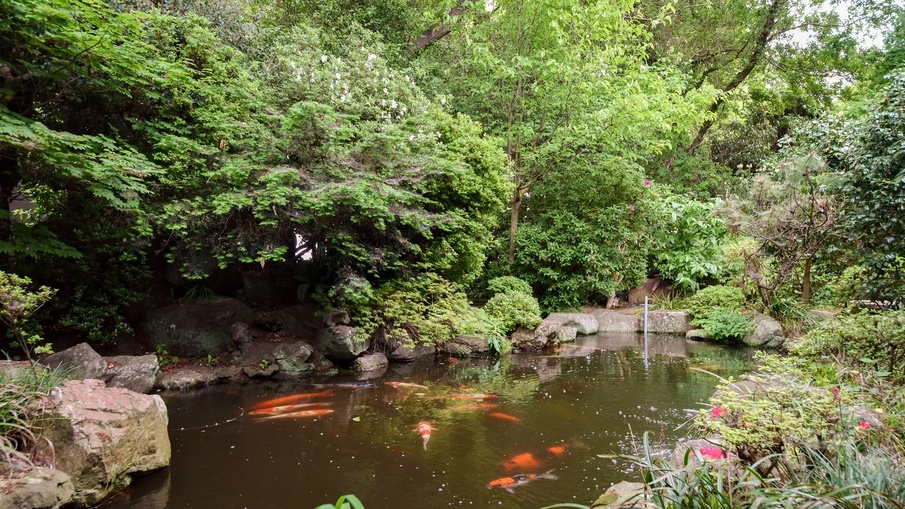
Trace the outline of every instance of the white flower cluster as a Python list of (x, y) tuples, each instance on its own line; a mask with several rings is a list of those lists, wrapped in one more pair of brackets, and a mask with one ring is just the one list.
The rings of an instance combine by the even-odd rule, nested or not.
[(418, 95), (414, 79), (407, 75), (400, 77), (390, 70), (386, 69), (385, 64), (378, 55), (361, 47), (361, 53), (346, 61), (338, 57), (321, 55), (319, 65), (316, 63), (307, 71), (294, 62), (290, 62), (297, 81), (313, 84), (321, 83), (328, 86), (326, 99), (335, 107), (341, 110), (365, 113), (369, 111), (381, 121), (398, 121), (411, 113), (411, 101)]

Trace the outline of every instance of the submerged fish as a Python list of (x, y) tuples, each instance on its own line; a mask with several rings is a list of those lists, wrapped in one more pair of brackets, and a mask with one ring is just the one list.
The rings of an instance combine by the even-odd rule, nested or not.
[(431, 424), (429, 421), (420, 421), (417, 426), (417, 433), (422, 437), (423, 441), (423, 446), (426, 451), (428, 441), (429, 441), (432, 431), (436, 429), (431, 426)]
[(501, 478), (494, 480), (487, 484), (487, 488), (501, 488), (511, 493), (514, 488), (527, 484), (538, 479), (543, 479), (556, 480), (557, 476), (553, 475), (552, 470), (541, 474), (515, 474), (511, 476)]
[(304, 410), (295, 412), (283, 413), (265, 416), (259, 420), (267, 420), (281, 418), (290, 418), (313, 417), (317, 417), (333, 413), (334, 409), (315, 409), (311, 410)]
[(319, 388), (337, 388), (348, 389), (371, 388), (376, 388), (375, 384), (368, 382), (358, 381), (360, 382), (341, 382), (331, 383), (317, 384), (313, 384), (314, 387)]
[(307, 393), (301, 393), (268, 400), (258, 403), (251, 407), (251, 411), (268, 408), (272, 408), (277, 406), (293, 404), (310, 398), (327, 397), (332, 394), (332, 390), (327, 389), (319, 392)]
[(423, 385), (413, 383), (390, 381), (388, 381), (384, 384), (394, 388), (409, 388), (428, 389), (428, 387)]
[(248, 415), (255, 416), (273, 415), (297, 411), (307, 408), (329, 406), (333, 404), (332, 402), (310, 402), (312, 403), (307, 403), (288, 405), (284, 405), (250, 411)]
[(495, 408), (500, 405), (493, 403), (468, 403), (450, 407), (449, 410), (454, 411), (474, 411), (481, 410), (486, 411)]
[(529, 452), (522, 453), (515, 456), (503, 463), (504, 468), (508, 471), (517, 470), (529, 470), (538, 468), (543, 464), (565, 454), (567, 450), (567, 445), (563, 444), (559, 444), (547, 448), (540, 452), (535, 453)]
[(441, 396), (437, 396), (432, 399), (473, 399), (477, 400), (490, 399), (494, 399), (498, 397), (496, 394), (472, 393), (467, 393), (463, 394), (450, 394)]
[(488, 415), (497, 419), (518, 423), (522, 422), (520, 419), (514, 416), (498, 412), (492, 412), (488, 414)]

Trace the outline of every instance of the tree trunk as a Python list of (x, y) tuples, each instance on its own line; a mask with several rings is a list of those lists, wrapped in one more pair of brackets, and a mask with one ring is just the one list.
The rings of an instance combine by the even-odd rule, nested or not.
[(20, 180), (17, 162), (17, 155), (15, 150), (7, 149), (0, 151), (0, 242), (10, 242), (12, 239), (12, 218), (10, 212), (10, 205), (14, 198), (16, 189)]
[(513, 192), (512, 198), (510, 204), (510, 210), (511, 214), (510, 221), (509, 238), (508, 261), (513, 263), (515, 255), (516, 234), (518, 225), (520, 207), (524, 191), (521, 187), (517, 187)]
[(808, 305), (810, 297), (811, 291), (811, 284), (810, 280), (811, 272), (811, 257), (809, 256), (805, 257), (804, 271), (802, 282), (802, 301), (804, 305)]
[[(744, 65), (722, 89), (722, 94), (708, 110), (714, 115), (719, 107), (725, 100), (726, 95), (740, 85), (750, 74), (760, 62), (774, 28), (779, 12), (786, 4), (788, 0), (772, 0), (756, 38), (753, 42), (754, 46)], [(703, 142), (705, 136), (714, 123), (713, 117), (704, 123), (699, 129), (694, 140), (687, 150), (688, 155), (693, 156), (696, 150)]]

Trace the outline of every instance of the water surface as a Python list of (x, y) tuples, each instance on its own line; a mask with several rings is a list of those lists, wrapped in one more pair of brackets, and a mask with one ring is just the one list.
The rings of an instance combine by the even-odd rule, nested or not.
[[(348, 388), (329, 385), (357, 380), (352, 375), (212, 387), (196, 392), (163, 394), (169, 410), (173, 451), (171, 467), (137, 480), (126, 492), (103, 505), (107, 508), (312, 508), (349, 492), (357, 495), (368, 509), (430, 507), (486, 507), (537, 508), (565, 501), (588, 505), (614, 482), (640, 479), (628, 462), (601, 456), (638, 453), (643, 433), (649, 432), (656, 448), (664, 450), (692, 431), (686, 423), (710, 398), (718, 379), (702, 370), (722, 376), (736, 375), (748, 367), (747, 353), (672, 337), (650, 337), (649, 362), (645, 362), (641, 336), (634, 334), (602, 334), (581, 338), (551, 354), (514, 354), (503, 359), (425, 359), (411, 364), (391, 366), (386, 372), (368, 380), (374, 388)], [(312, 400), (330, 403), (333, 413), (325, 416), (263, 420), (250, 416), (247, 410), (261, 401), (294, 393), (325, 390), (312, 384), (325, 384), (333, 390), (329, 397)], [(510, 491), (485, 488), (490, 481), (517, 473), (543, 473), (551, 470), (557, 480), (540, 479)], [(530, 452), (541, 465), (506, 469), (505, 462)], [(430, 421), (434, 428), (426, 449), (415, 429), (420, 421)], [(429, 388), (398, 389), (385, 385), (386, 380), (423, 384)], [(496, 398), (478, 399), (456, 395), (477, 393), (494, 394)]]

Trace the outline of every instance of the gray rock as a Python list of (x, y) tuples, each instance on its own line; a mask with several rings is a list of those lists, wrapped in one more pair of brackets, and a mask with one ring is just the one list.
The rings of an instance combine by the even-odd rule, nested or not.
[(229, 326), (229, 334), (232, 341), (241, 348), (242, 345), (248, 344), (254, 342), (254, 336), (252, 333), (251, 327), (248, 323), (242, 322), (235, 322)]
[(267, 378), (274, 375), (279, 371), (279, 367), (274, 363), (263, 363), (263, 362), (257, 365), (242, 366), (242, 372), (250, 378)]
[(411, 347), (399, 343), (387, 356), (388, 360), (392, 362), (411, 362), (420, 357), (435, 355), (436, 348), (432, 346), (418, 345)]
[(577, 334), (584, 335), (588, 335), (596, 333), (600, 327), (597, 319), (593, 315), (584, 313), (552, 313), (544, 319), (572, 327), (576, 330)]
[(47, 371), (47, 367), (39, 363), (33, 363), (29, 361), (0, 360), (0, 376), (2, 376), (9, 380), (13, 380), (27, 376), (37, 370), (41, 372)]
[(561, 343), (570, 342), (574, 341), (577, 336), (577, 331), (574, 327), (567, 325), (561, 325), (561, 326), (557, 334), (557, 342)]
[[(37, 454), (38, 458), (53, 459), (56, 468), (70, 475), (75, 490), (74, 503), (84, 506), (91, 506), (130, 484), (133, 475), (152, 471), (169, 465), (171, 452), (167, 429), (168, 419), (166, 406), (158, 395), (145, 395), (119, 388), (106, 388), (101, 380), (70, 380), (53, 389), (42, 405), (42, 425)], [(52, 448), (45, 443), (53, 443)]]
[(145, 355), (143, 356), (117, 356), (105, 357), (106, 365), (106, 372), (104, 378), (108, 387), (116, 387), (128, 389), (140, 393), (147, 394), (153, 389), (160, 370), (157, 357), (153, 355)]
[(599, 327), (598, 332), (635, 332), (641, 330), (643, 326), (642, 317), (636, 314), (629, 314), (619, 311), (600, 308), (602, 309), (595, 309), (589, 313), (597, 319)]
[(723, 459), (727, 459), (731, 454), (724, 448), (723, 441), (717, 438), (701, 438), (684, 441), (676, 445), (672, 452), (671, 458), (673, 466), (678, 469), (684, 468), (686, 453), (688, 456), (688, 462), (690, 466), (695, 467), (700, 466), (701, 461), (697, 455), (701, 455), (706, 460), (713, 460), (716, 458), (708, 458), (701, 453), (701, 449), (719, 449), (724, 455)]
[(72, 347), (57, 353), (51, 355), (40, 361), (45, 365), (52, 369), (61, 369), (66, 371), (70, 379), (103, 379), (106, 373), (107, 365), (103, 358), (86, 343), (81, 343)]
[(510, 338), (513, 348), (539, 350), (544, 348), (549, 344), (557, 344), (562, 324), (558, 322), (545, 319), (533, 330), (521, 327), (512, 334)]
[(748, 346), (766, 348), (777, 348), (783, 345), (785, 338), (782, 328), (779, 322), (772, 318), (763, 314), (755, 313), (752, 320), (755, 325), (755, 329), (743, 338), (743, 343)]
[(187, 366), (161, 372), (158, 376), (154, 387), (164, 390), (175, 390), (179, 391), (183, 390), (201, 388), (219, 381), (217, 375), (212, 368), (205, 366)]
[(702, 329), (692, 329), (687, 331), (685, 335), (686, 339), (690, 340), (699, 341), (703, 341), (712, 339), (711, 335)]
[(0, 509), (58, 509), (70, 503), (75, 495), (75, 490), (69, 475), (56, 469), (41, 467), (37, 467), (24, 473), (10, 477), (4, 476), (0, 477)]
[[(678, 334), (684, 334), (691, 329), (691, 320), (689, 316), (685, 311), (671, 310), (654, 310), (648, 312), (648, 332), (653, 333)], [(643, 329), (643, 313), (642, 315), (642, 331)]]
[(467, 335), (460, 335), (440, 345), (440, 351), (456, 357), (465, 357), (482, 354), (489, 352), (490, 348), (487, 336)]
[(314, 351), (312, 347), (306, 343), (301, 341), (289, 343), (282, 343), (274, 348), (272, 354), (278, 364), (280, 371), (283, 375), (294, 375), (313, 370), (313, 365), (308, 361)]
[(209, 355), (217, 356), (230, 347), (237, 332), (234, 327), (237, 322), (252, 323), (253, 314), (250, 308), (238, 300), (224, 297), (218, 297), (196, 302), (179, 303), (152, 310), (146, 313), (141, 326), (152, 348), (162, 347), (171, 355), (203, 358)]
[(382, 353), (373, 353), (357, 357), (353, 363), (353, 370), (357, 372), (371, 372), (385, 369), (388, 365), (388, 358)]
[(592, 509), (614, 508), (630, 507), (638, 509), (648, 507), (644, 501), (645, 483), (622, 481), (609, 488), (591, 505)]
[(347, 311), (343, 309), (334, 309), (326, 312), (324, 316), (324, 323), (329, 327), (337, 325), (348, 325), (350, 322), (350, 317)]
[(321, 331), (319, 338), (319, 345), (321, 350), (327, 358), (347, 361), (354, 359), (369, 348), (369, 341), (366, 339), (360, 339), (356, 338), (356, 328), (343, 325), (335, 325), (326, 328)]

